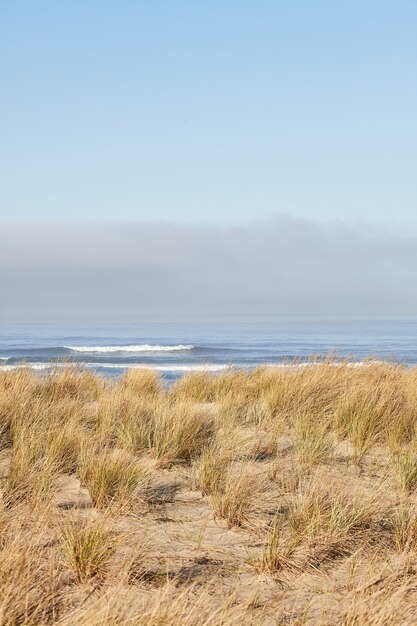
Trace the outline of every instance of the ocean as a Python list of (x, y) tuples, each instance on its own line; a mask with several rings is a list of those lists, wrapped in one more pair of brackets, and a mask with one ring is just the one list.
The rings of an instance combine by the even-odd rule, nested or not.
[(131, 368), (150, 368), (159, 371), (168, 383), (189, 372), (196, 371), (220, 372), (229, 367), (249, 369), (263, 364), (280, 365), (296, 360), (303, 363), (313, 355), (324, 357), (330, 353), (358, 362), (368, 359), (396, 361), (407, 365), (417, 364), (417, 318), (358, 318), (352, 319), (328, 318), (277, 318), (273, 320), (234, 323), (230, 322), (202, 323), (147, 323), (104, 325), (61, 325), (53, 324), (21, 325), (0, 324), (0, 370), (9, 370), (25, 365), (39, 371), (69, 363), (78, 363), (105, 376), (117, 376)]

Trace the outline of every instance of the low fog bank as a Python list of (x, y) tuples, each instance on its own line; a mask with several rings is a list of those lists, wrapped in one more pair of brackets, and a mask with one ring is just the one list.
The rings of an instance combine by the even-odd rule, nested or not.
[(12, 321), (16, 318), (98, 317), (119, 318), (131, 317), (226, 316), (247, 317), (265, 315), (417, 315), (417, 238), (378, 233), (341, 224), (322, 225), (303, 220), (277, 218), (243, 227), (222, 228), (158, 223), (93, 222), (0, 222), (0, 317)]

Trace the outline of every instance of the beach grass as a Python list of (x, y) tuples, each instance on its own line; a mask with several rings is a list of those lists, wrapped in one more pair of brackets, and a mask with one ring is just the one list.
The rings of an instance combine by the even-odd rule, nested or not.
[(110, 381), (72, 365), (39, 375), (26, 368), (0, 373), (0, 625), (75, 624), (98, 626), (117, 624), (194, 625), (263, 624), (374, 625), (415, 623), (417, 554), (417, 368), (370, 361), (358, 366), (330, 357), (324, 362), (312, 359), (308, 365), (290, 364), (286, 368), (261, 367), (249, 372), (230, 369), (217, 376), (200, 372), (185, 376), (168, 389), (154, 371), (137, 370)]

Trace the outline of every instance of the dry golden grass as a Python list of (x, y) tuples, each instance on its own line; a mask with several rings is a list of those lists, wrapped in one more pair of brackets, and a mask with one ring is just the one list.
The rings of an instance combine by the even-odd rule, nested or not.
[(256, 512), (260, 511), (264, 505), (268, 482), (265, 475), (260, 473), (259, 469), (256, 467), (256, 463), (252, 463), (244, 465), (241, 463), (232, 463), (226, 469), (222, 478), (215, 486), (211, 495), (210, 500), (215, 516), (221, 518), (225, 519), (229, 527), (248, 525), (252, 520)]
[(415, 551), (417, 547), (417, 511), (414, 504), (405, 503), (400, 505), (394, 514), (392, 522), (396, 544), (399, 550), (404, 552)]
[(178, 462), (189, 462), (201, 453), (204, 448), (212, 439), (215, 433), (216, 424), (212, 411), (189, 402), (181, 401), (171, 402), (163, 400), (156, 405), (150, 427), (149, 441), (151, 454), (162, 463), (167, 464)]
[(130, 370), (121, 378), (120, 385), (123, 390), (128, 390), (137, 396), (147, 398), (157, 396), (162, 392), (162, 381), (156, 372), (149, 370)]
[(412, 449), (398, 449), (393, 455), (393, 464), (399, 483), (404, 491), (409, 494), (417, 487), (417, 451)]
[(48, 624), (102, 626), (117, 624), (181, 625), (282, 624), (355, 625), (414, 624), (417, 587), (417, 369), (373, 362), (359, 368), (331, 358), (302, 367), (295, 363), (287, 368), (259, 368), (251, 372), (228, 370), (221, 375), (195, 374), (183, 378), (168, 390), (154, 372), (135, 370), (112, 382), (71, 366), (39, 376), (26, 369), (0, 373), (0, 626)]
[(138, 507), (139, 499), (143, 497), (150, 482), (151, 470), (149, 463), (141, 461), (122, 449), (105, 449), (95, 450), (85, 449), (81, 455), (80, 468), (80, 478), (88, 490), (93, 504), (98, 509), (107, 509), (111, 507), (124, 512)]
[(333, 449), (332, 439), (329, 432), (329, 424), (326, 418), (321, 419), (316, 417), (312, 418), (307, 414), (301, 413), (295, 417), (294, 424), (294, 446), (298, 461), (302, 466), (311, 467), (330, 459), (332, 455)]
[(74, 574), (78, 583), (83, 583), (88, 581), (93, 578), (102, 578), (110, 561), (115, 549), (115, 540), (106, 524), (101, 521), (94, 520), (94, 521), (77, 520), (62, 527), (58, 532), (62, 548), (64, 559)]

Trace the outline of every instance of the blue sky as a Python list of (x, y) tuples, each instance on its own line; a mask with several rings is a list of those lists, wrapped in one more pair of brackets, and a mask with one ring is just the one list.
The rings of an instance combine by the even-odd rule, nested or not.
[(0, 216), (4, 218), (41, 219), (60, 218), (100, 218), (202, 223), (219, 225), (236, 224), (276, 215), (322, 220), (372, 222), (402, 229), (417, 228), (417, 4), (415, 0), (283, 1), (112, 0), (26, 1), (0, 2)]

